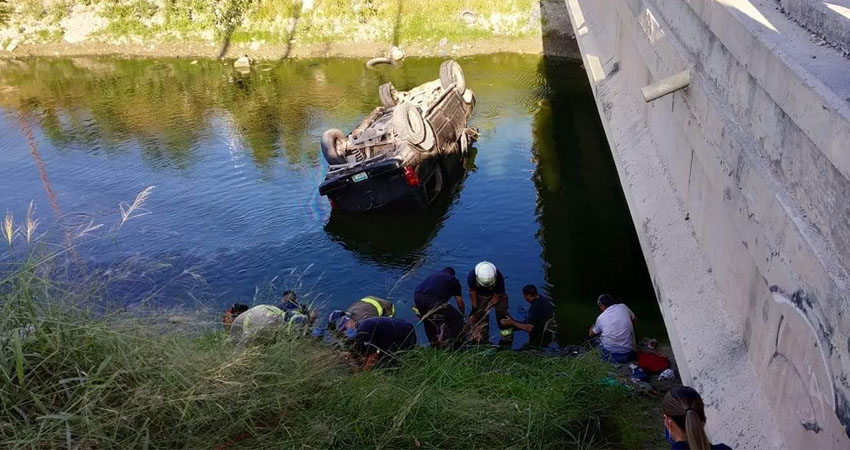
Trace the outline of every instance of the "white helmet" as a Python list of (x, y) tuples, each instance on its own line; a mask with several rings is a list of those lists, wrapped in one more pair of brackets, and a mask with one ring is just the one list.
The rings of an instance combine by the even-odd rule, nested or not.
[(483, 287), (490, 287), (496, 284), (497, 269), (491, 262), (483, 261), (476, 265), (475, 270), (476, 282)]

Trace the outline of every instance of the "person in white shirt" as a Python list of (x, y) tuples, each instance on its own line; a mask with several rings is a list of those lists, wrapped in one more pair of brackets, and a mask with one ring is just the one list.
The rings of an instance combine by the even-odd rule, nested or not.
[(615, 303), (612, 297), (606, 293), (597, 298), (597, 304), (602, 312), (598, 317), (595, 323), (589, 330), (589, 336), (599, 336), (598, 343), (604, 359), (611, 361), (622, 363), (634, 360), (637, 356), (634, 350), (635, 345), (634, 326), (637, 317), (625, 304)]

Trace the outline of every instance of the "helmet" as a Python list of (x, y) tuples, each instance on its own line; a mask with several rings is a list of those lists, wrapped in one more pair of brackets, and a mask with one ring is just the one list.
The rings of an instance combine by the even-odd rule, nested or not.
[(475, 270), (476, 282), (483, 287), (493, 287), (496, 283), (496, 279), (497, 269), (491, 262), (483, 261), (476, 265)]

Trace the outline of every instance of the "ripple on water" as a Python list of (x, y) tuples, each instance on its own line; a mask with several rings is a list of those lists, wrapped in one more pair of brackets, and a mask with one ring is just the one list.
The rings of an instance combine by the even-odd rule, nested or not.
[[(326, 169), (317, 143), (326, 128), (349, 129), (378, 104), (377, 88), (386, 81), (404, 89), (437, 77), (440, 59), (408, 59), (397, 69), (375, 72), (364, 70), (361, 60), (328, 58), (256, 66), (250, 74), (236, 76), (228, 62), (199, 60), (195, 66), (180, 60), (124, 60), (104, 58), (72, 65), (60, 60), (32, 58), (0, 70), (0, 192), (7, 193), (1, 207), (22, 218), (30, 199), (35, 199), (45, 228), (52, 212), (45, 191), (51, 189), (62, 216), (55, 227), (61, 230), (118, 218), (117, 204), (132, 201), (145, 186), (157, 185), (144, 207), (151, 212), (127, 222), (113, 238), (89, 242), (86, 255), (103, 267), (141, 268), (154, 275), (137, 284), (123, 283), (119, 291), (134, 295), (151, 290), (150, 280), (165, 283), (189, 267), (202, 273), (208, 288), (201, 297), (217, 305), (251, 299), (257, 288), (311, 266), (299, 285), (305, 292), (314, 284), (331, 306), (343, 307), (360, 295), (391, 295), (400, 302), (409, 302), (414, 288), (429, 272), (453, 264), (462, 276), (481, 259), (493, 260), (505, 274), (512, 299), (526, 282), (543, 286), (569, 314), (562, 314), (565, 340), (578, 336), (595, 313), (592, 298), (603, 290), (632, 300), (643, 324), (662, 323), (616, 177), (583, 70), (575, 63), (550, 64), (535, 56), (502, 54), (471, 57), (460, 60), (479, 102), (470, 124), (482, 130), (467, 179), (426, 211), (402, 217), (371, 216), (355, 218), (330, 213), (328, 202), (316, 192)], [(43, 180), (20, 130), (18, 114), (32, 114), (35, 139), (45, 166)], [(184, 301), (186, 293), (174, 288), (172, 301)], [(406, 306), (398, 312), (404, 319), (415, 319)], [(518, 300), (511, 310), (520, 315)]]

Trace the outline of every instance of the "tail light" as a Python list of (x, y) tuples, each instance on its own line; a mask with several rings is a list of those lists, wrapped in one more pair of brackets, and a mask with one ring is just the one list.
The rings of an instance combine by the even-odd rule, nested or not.
[(409, 166), (404, 168), (404, 172), (403, 173), (406, 180), (409, 186), (417, 186), (420, 184), (420, 180), (416, 172), (415, 167)]

